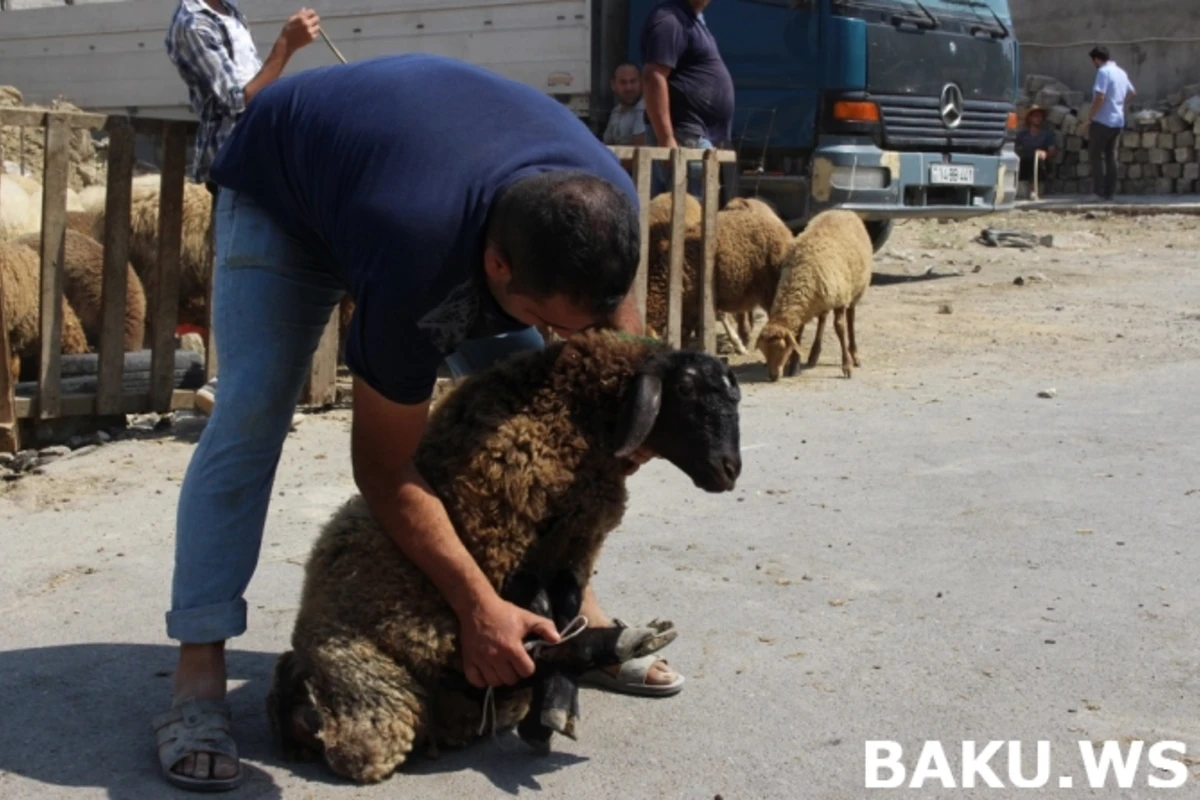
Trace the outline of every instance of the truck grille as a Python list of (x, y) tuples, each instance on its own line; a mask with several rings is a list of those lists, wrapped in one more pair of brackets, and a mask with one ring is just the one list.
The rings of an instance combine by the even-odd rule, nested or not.
[(877, 95), (872, 98), (878, 103), (883, 126), (885, 147), (901, 150), (923, 149), (994, 152), (1002, 148), (1007, 130), (1007, 120), (1012, 107), (1010, 103), (968, 100), (964, 102), (963, 118), (959, 126), (953, 129), (947, 128), (939, 114), (939, 98), (924, 96), (892, 95)]

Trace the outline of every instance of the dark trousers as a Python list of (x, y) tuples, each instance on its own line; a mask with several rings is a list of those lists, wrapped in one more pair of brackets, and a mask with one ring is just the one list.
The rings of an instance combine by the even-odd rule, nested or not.
[(1036, 159), (1036, 155), (1032, 158), (1026, 158), (1022, 157), (1020, 161), (1018, 180), (1032, 183), (1033, 179), (1034, 164), (1037, 164), (1038, 179), (1041, 187), (1045, 186), (1048, 174), (1045, 160)]
[(1094, 192), (1106, 199), (1112, 199), (1115, 194), (1117, 178), (1118, 151), (1121, 129), (1107, 126), (1093, 121), (1090, 126), (1089, 150)]

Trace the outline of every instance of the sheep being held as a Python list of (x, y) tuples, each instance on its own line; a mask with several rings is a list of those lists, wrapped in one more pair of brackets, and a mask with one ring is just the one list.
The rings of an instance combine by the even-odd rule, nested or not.
[[(738, 384), (730, 367), (703, 353), (673, 350), (656, 341), (596, 330), (514, 357), (461, 383), (435, 408), (415, 458), (416, 467), (442, 502), (464, 546), (502, 597), (547, 615), (529, 600), (531, 587), (550, 588), (556, 599), (551, 619), (572, 619), (605, 538), (620, 523), (627, 503), (626, 481), (634, 452), (668, 459), (708, 493), (730, 491), (740, 475)], [(283, 751), (293, 757), (322, 757), (335, 773), (359, 782), (378, 782), (392, 773), (416, 746), (464, 745), (478, 737), (483, 714), (482, 697), (463, 690), (457, 618), (435, 586), (381, 528), (360, 496), (346, 503), (323, 528), (309, 558), (290, 651), (279, 657), (267, 706)], [(545, 651), (533, 684), (495, 690), (492, 718), (499, 729), (518, 725), (524, 739), (539, 722), (571, 735), (547, 713), (529, 722), (537, 707), (536, 681), (552, 660), (568, 672), (615, 663), (658, 650), (674, 637), (670, 624), (640, 628), (591, 628)], [(559, 721), (575, 712), (558, 707)]]
[(826, 320), (830, 311), (834, 312), (834, 325), (842, 351), (842, 369), (845, 377), (852, 377), (851, 364), (861, 366), (855, 340), (855, 309), (870, 284), (873, 261), (873, 247), (865, 226), (856, 213), (835, 208), (816, 215), (793, 242), (782, 272), (768, 322), (759, 334), (757, 346), (765, 357), (769, 379), (776, 382), (783, 374), (793, 376), (799, 367), (800, 341), (806, 323), (817, 316), (819, 322), (806, 366), (813, 367), (818, 362)]

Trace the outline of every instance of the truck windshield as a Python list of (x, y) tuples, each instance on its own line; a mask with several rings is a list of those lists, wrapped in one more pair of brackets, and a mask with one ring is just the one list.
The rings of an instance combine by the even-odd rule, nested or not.
[(952, 17), (957, 21), (970, 20), (979, 30), (1000, 38), (1011, 37), (1010, 24), (1004, 20), (1008, 17), (1008, 0), (833, 0), (833, 6), (858, 8), (890, 13), (896, 18), (922, 27), (933, 28), (941, 27), (944, 17)]

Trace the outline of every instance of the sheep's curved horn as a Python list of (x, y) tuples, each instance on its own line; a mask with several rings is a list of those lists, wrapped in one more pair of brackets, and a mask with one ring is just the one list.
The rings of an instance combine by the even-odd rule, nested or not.
[(635, 452), (652, 430), (661, 406), (662, 394), (662, 378), (654, 372), (640, 372), (637, 377), (629, 397), (622, 409), (618, 426), (618, 440), (622, 442), (615, 455), (620, 458), (627, 458)]

